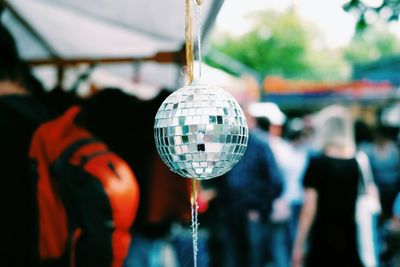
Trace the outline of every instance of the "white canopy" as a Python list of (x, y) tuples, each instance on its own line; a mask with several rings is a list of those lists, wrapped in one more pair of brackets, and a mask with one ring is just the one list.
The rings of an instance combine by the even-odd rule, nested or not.
[[(185, 38), (184, 28), (185, 2), (181, 0), (154, 0), (148, 1), (140, 0), (6, 0), (6, 9), (1, 18), (5, 25), (9, 28), (17, 42), (18, 48), (22, 57), (26, 60), (33, 62), (44, 62), (48, 60), (69, 61), (81, 61), (85, 62), (105, 60), (128, 61), (132, 59), (153, 59), (158, 53), (182, 51)], [(202, 6), (204, 30), (206, 34), (213, 22), (224, 0), (207, 0)], [(165, 59), (155, 58), (160, 61), (175, 61), (170, 57)]]

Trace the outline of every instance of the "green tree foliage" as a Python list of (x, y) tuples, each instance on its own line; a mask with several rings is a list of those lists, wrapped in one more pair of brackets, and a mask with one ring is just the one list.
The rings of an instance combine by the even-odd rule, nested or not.
[[(344, 60), (342, 54), (338, 51), (328, 50), (323, 44), (322, 34), (312, 25), (301, 19), (296, 13), (293, 8), (283, 13), (268, 10), (249, 15), (249, 19), (253, 22), (253, 28), (247, 33), (239, 37), (235, 37), (225, 34), (221, 34), (214, 35), (214, 39), (212, 43), (213, 48), (235, 59), (257, 71), (262, 77), (268, 75), (279, 75), (287, 78), (321, 80), (344, 79), (349, 76), (349, 69)], [(208, 58), (208, 63), (213, 63), (212, 59)]]
[[(387, 23), (378, 22), (362, 31), (356, 33), (348, 46), (344, 48), (331, 49), (326, 46), (321, 32), (313, 25), (308, 23), (297, 15), (293, 8), (283, 13), (270, 10), (252, 14), (248, 17), (253, 23), (253, 27), (246, 34), (239, 36), (233, 36), (226, 33), (217, 33), (212, 41), (212, 48), (236, 60), (254, 70), (262, 77), (269, 75), (278, 75), (288, 79), (299, 79), (332, 81), (345, 80), (350, 78), (351, 69), (353, 64), (368, 62), (393, 55), (400, 54), (400, 40), (387, 29)], [(205, 60), (210, 64), (232, 73), (232, 68), (230, 69), (228, 64), (214, 62), (211, 55)], [(240, 72), (233, 72), (233, 74), (240, 74)]]
[(345, 48), (344, 53), (345, 57), (349, 62), (354, 63), (363, 63), (375, 60), (400, 53), (400, 43), (398, 38), (393, 34), (388, 31), (387, 28), (382, 25), (375, 25), (375, 27), (369, 27), (363, 31), (355, 34), (349, 46)]
[(343, 8), (345, 11), (355, 13), (358, 17), (358, 21), (355, 28), (359, 31), (362, 31), (368, 28), (372, 24), (368, 20), (368, 15), (374, 14), (389, 22), (398, 20), (400, 13), (400, 0), (350, 0), (344, 4)]

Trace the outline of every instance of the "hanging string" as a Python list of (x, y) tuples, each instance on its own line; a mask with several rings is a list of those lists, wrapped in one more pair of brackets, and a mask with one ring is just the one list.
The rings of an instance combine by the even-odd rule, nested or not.
[(201, 5), (203, 1), (204, 0), (196, 0), (196, 18), (197, 34), (198, 62), (198, 80), (202, 79), (201, 78), (202, 70), (201, 72), (202, 64), (202, 44), (201, 46), (202, 40), (202, 32), (201, 13)]
[(198, 180), (194, 179), (192, 179), (192, 186), (191, 199), (191, 203), (194, 204), (194, 202), (197, 202), (198, 193), (200, 185), (200, 182)]
[[(186, 0), (186, 13), (185, 22), (186, 44), (186, 56), (188, 79), (188, 83), (191, 84), (194, 78), (194, 33), (193, 29), (192, 8), (192, 0)], [(200, 186), (200, 182), (196, 179), (192, 179), (191, 206), (191, 229), (192, 233), (193, 253), (193, 257), (194, 267), (197, 267), (198, 239), (198, 225), (199, 227), (198, 218), (198, 201), (197, 203), (198, 191)], [(201, 74), (201, 65), (202, 61), (201, 46), (201, 35), (200, 6), (204, 0), (196, 0), (196, 19), (198, 48), (198, 52), (199, 70), (198, 77), (200, 80)]]
[(186, 58), (187, 68), (188, 78), (188, 82), (190, 85), (193, 81), (194, 75), (194, 46), (193, 29), (192, 8), (192, 0), (186, 0), (185, 19), (185, 23), (186, 45)]
[(193, 254), (193, 259), (194, 267), (197, 267), (197, 263), (198, 243), (198, 225), (199, 227), (198, 218), (198, 208), (199, 208), (197, 200), (198, 192), (200, 184), (199, 180), (193, 179), (192, 178), (192, 183), (191, 204), (191, 228), (192, 234)]

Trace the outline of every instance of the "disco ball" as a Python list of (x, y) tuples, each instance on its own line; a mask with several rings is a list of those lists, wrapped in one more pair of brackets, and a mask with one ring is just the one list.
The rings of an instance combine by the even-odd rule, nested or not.
[(171, 170), (184, 177), (201, 180), (213, 178), (222, 175), (227, 172), (240, 160), (246, 149), (248, 138), (248, 127), (243, 112), (235, 99), (226, 91), (218, 87), (198, 84), (194, 84), (181, 88), (169, 96), (161, 105), (156, 115), (154, 130), (156, 147), (162, 159)]

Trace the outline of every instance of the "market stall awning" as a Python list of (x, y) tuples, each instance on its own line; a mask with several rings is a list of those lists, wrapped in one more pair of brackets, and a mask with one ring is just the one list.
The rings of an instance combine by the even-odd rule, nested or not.
[(273, 102), (286, 107), (295, 107), (307, 105), (310, 106), (321, 106), (338, 102), (350, 102), (354, 101), (361, 102), (370, 102), (385, 101), (396, 97), (395, 87), (389, 82), (376, 82), (363, 80), (344, 82), (335, 82), (331, 83), (325, 82), (319, 82), (295, 80), (286, 80), (280, 77), (271, 76), (266, 78), (264, 81), (263, 86), (264, 91), (263, 100)]
[[(25, 60), (33, 64), (46, 64), (50, 63), (59, 65), (80, 63), (101, 62), (126, 62), (138, 60), (153, 60), (161, 62), (181, 62), (184, 58), (183, 47), (185, 39), (184, 26), (185, 2), (180, 0), (152, 0), (151, 2), (138, 0), (9, 0), (5, 1), (6, 7), (1, 17), (2, 21), (10, 30), (17, 42), (18, 49)], [(209, 30), (222, 4), (223, 0), (204, 1), (202, 10), (205, 32)]]

